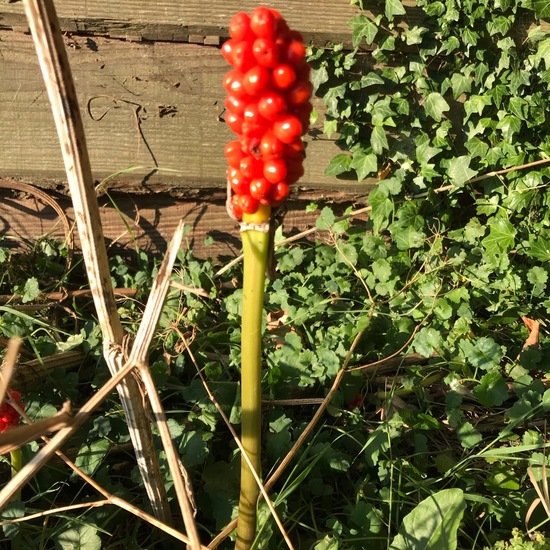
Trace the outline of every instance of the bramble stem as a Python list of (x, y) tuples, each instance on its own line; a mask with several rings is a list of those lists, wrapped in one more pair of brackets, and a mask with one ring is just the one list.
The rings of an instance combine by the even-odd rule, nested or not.
[[(253, 229), (242, 231), (244, 265), (241, 352), (241, 439), (243, 446), (257, 473), (261, 472), (261, 363), (263, 306), (265, 279), (269, 237), (268, 233)], [(251, 471), (243, 458), (241, 464), (241, 487), (235, 550), (248, 550), (254, 541), (256, 530), (256, 511), (259, 489)]]

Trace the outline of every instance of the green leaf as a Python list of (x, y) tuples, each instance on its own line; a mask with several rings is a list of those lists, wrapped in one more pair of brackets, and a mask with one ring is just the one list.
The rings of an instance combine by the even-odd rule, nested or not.
[(534, 237), (530, 236), (530, 241), (526, 244), (528, 245), (527, 254), (528, 256), (544, 262), (550, 261), (550, 240), (546, 239), (542, 237)]
[(550, 18), (550, 0), (533, 0), (533, 5), (537, 19), (547, 18)]
[(442, 95), (436, 92), (432, 92), (426, 96), (423, 106), (426, 114), (438, 122), (442, 120), (443, 114), (444, 112), (449, 110), (450, 107)]
[(426, 236), (423, 232), (418, 231), (411, 226), (405, 226), (407, 227), (400, 228), (392, 234), (394, 240), (398, 249), (401, 250), (408, 250), (412, 248), (420, 248), (424, 243)]
[(482, 438), (481, 434), (478, 432), (470, 422), (464, 422), (458, 426), (456, 430), (457, 436), (462, 446), (467, 449), (473, 448), (481, 442)]
[(349, 25), (351, 26), (353, 34), (352, 39), (353, 47), (356, 48), (360, 45), (362, 40), (365, 39), (367, 45), (371, 45), (373, 42), (378, 32), (378, 27), (369, 19), (364, 15), (361, 14), (354, 17), (349, 21)]
[(465, 93), (469, 93), (471, 89), (471, 78), (468, 77), (460, 73), (454, 73), (451, 78), (451, 85), (453, 92), (453, 96), (456, 100), (461, 94)]
[(459, 348), (464, 358), (473, 366), (482, 370), (489, 370), (493, 368), (498, 367), (504, 355), (503, 349), (490, 337), (481, 337), (473, 342), (470, 340), (461, 340), (459, 343)]
[(343, 153), (339, 154), (332, 158), (329, 164), (325, 170), (325, 175), (330, 176), (337, 176), (343, 173), (347, 172), (351, 169), (352, 157)]
[(84, 445), (80, 448), (75, 460), (75, 464), (87, 475), (92, 476), (102, 462), (109, 448), (109, 440), (105, 439), (100, 439), (93, 442), (89, 445)]
[(443, 339), (441, 333), (433, 328), (424, 327), (415, 336), (413, 344), (415, 351), (424, 357), (430, 357), (435, 353), (439, 355), (443, 347)]
[(314, 92), (316, 92), (321, 85), (325, 83), (329, 80), (329, 75), (326, 66), (322, 65), (317, 69), (312, 72), (312, 76), (311, 80), (314, 87)]
[(93, 526), (88, 524), (72, 524), (75, 525), (71, 528), (58, 534), (56, 538), (56, 546), (64, 550), (100, 550), (102, 545), (100, 537), (97, 533), (97, 529)]
[(453, 185), (460, 187), (465, 183), (476, 175), (477, 171), (470, 169), (470, 157), (465, 155), (457, 157), (450, 160), (448, 170), (448, 175)]
[(326, 206), (322, 210), (319, 216), (316, 221), (316, 227), (321, 230), (325, 230), (331, 228), (335, 222), (335, 217), (334, 213), (330, 207)]
[(374, 225), (374, 232), (377, 233), (388, 225), (389, 221), (389, 217), (392, 213), (394, 208), (393, 201), (389, 199), (386, 192), (379, 188), (375, 188), (368, 196), (368, 202), (372, 209), (370, 215)]
[(372, 131), (370, 141), (374, 153), (378, 155), (382, 154), (383, 150), (389, 148), (384, 128), (381, 126), (375, 126)]
[(37, 279), (34, 277), (30, 277), (25, 283), (23, 290), (22, 302), (27, 303), (37, 298), (40, 294), (39, 284)]
[(508, 397), (508, 386), (505, 380), (498, 371), (493, 371), (484, 375), (481, 379), (479, 384), (474, 388), (473, 393), (482, 404), (488, 407), (500, 406)]
[(404, 519), (397, 535), (390, 545), (390, 550), (455, 550), (457, 546), (457, 534), (466, 505), (463, 491), (459, 489), (444, 489), (428, 497), (417, 505)]
[(502, 218), (491, 219), (490, 232), (488, 236), (484, 238), (481, 242), (485, 249), (490, 254), (498, 254), (505, 252), (515, 244), (515, 240), (516, 230), (509, 220)]
[(386, 16), (390, 21), (393, 20), (394, 16), (399, 15), (405, 15), (406, 11), (403, 6), (401, 0), (385, 0), (385, 12)]
[(377, 158), (375, 154), (366, 154), (363, 150), (359, 150), (354, 153), (352, 163), (351, 161), (350, 167), (354, 169), (357, 173), (358, 181), (364, 180), (369, 174), (377, 172)]

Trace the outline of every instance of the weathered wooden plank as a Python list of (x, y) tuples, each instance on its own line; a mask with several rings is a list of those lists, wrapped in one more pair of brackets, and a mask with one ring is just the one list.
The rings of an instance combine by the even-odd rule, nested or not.
[[(180, 199), (161, 193), (152, 196), (115, 193), (100, 198), (102, 222), (109, 255), (121, 254), (126, 255), (137, 248), (154, 253), (165, 250), (167, 241), (171, 238), (182, 216), (190, 229), (186, 241), (198, 258), (212, 258), (222, 262), (233, 258), (240, 253), (240, 240), (237, 224), (226, 214), (223, 194), (214, 192), (194, 199)], [(22, 193), (15, 194), (4, 188), (0, 188), (0, 235), (4, 240), (2, 245), (16, 246), (24, 242), (34, 243), (38, 239), (47, 235), (57, 239), (65, 239), (63, 226), (56, 212), (38, 198)], [(305, 213), (305, 207), (313, 198), (321, 205), (334, 204), (336, 209), (341, 211), (352, 203), (348, 194), (328, 193), (295, 193), (288, 202), (289, 210), (284, 220), (284, 235), (294, 234), (314, 225), (316, 213)], [(65, 196), (52, 193), (70, 221), (75, 220), (70, 200)], [(212, 244), (205, 244), (206, 237), (212, 237)], [(79, 250), (79, 243), (76, 237), (75, 246)]]
[[(211, 0), (207, 2), (200, 0), (122, 0), (115, 2), (100, 0), (63, 0), (56, 3), (63, 31), (78, 32), (122, 38), (152, 40), (188, 41), (190, 36), (205, 38), (209, 36), (227, 37), (227, 28), (231, 16), (238, 11), (250, 11), (259, 3), (255, 0)], [(300, 30), (307, 40), (323, 46), (326, 42), (350, 42), (348, 20), (359, 12), (358, 6), (351, 6), (349, 0), (267, 0), (264, 4), (281, 11), (292, 27)], [(21, 28), (26, 26), (21, 2), (3, 4), (0, 8), (0, 26)], [(422, 10), (416, 7), (414, 0), (406, 0), (408, 23), (415, 25), (424, 19)]]
[[(136, 192), (159, 191), (189, 192), (197, 188), (225, 186), (225, 161), (222, 148), (233, 136), (222, 120), (224, 93), (222, 79), (228, 68), (217, 48), (187, 44), (158, 42), (147, 44), (126, 42), (98, 37), (93, 39), (76, 37), (77, 47), (67, 47), (83, 114), (94, 177), (99, 181), (117, 172), (138, 166), (142, 167), (117, 178), (127, 190)], [(48, 186), (66, 179), (49, 104), (30, 37), (13, 31), (0, 31), (0, 177), (10, 177)], [(363, 192), (369, 184), (346, 183), (324, 175), (324, 169), (331, 157), (340, 151), (335, 144), (322, 135), (322, 122), (320, 118), (310, 133), (305, 177), (300, 181), (303, 187)], [(319, 100), (316, 107), (323, 109)]]

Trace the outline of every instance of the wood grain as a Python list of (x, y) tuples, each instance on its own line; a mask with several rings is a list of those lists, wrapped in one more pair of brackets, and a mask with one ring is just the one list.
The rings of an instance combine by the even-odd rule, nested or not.
[[(228, 68), (217, 48), (185, 44), (160, 42), (141, 44), (103, 38), (76, 37), (79, 48), (67, 47), (82, 111), (94, 178), (99, 182), (112, 174), (138, 166), (143, 167), (115, 178), (130, 192), (170, 191), (191, 194), (199, 188), (224, 187), (226, 166), (222, 147), (234, 137), (222, 119), (224, 94), (222, 79)], [(51, 187), (65, 181), (64, 169), (49, 104), (39, 70), (30, 36), (12, 31), (0, 31), (0, 177), (10, 177)], [(320, 119), (311, 130), (308, 139), (308, 157), (305, 164), (306, 173), (300, 183), (304, 188), (341, 189), (351, 193), (363, 193), (373, 181), (359, 184), (325, 176), (324, 170), (332, 156), (340, 152), (335, 143), (321, 134), (323, 124)], [(319, 100), (316, 107), (323, 109)]]
[[(77, 32), (138, 40), (186, 41), (204, 41), (205, 37), (227, 38), (227, 29), (231, 16), (238, 11), (250, 11), (259, 3), (255, 0), (211, 0), (207, 2), (200, 0), (122, 0), (115, 2), (100, 0), (63, 0), (56, 3), (62, 29), (69, 32)], [(328, 42), (350, 42), (349, 19), (361, 11), (355, 6), (351, 6), (349, 0), (266, 0), (263, 4), (281, 11), (292, 28), (299, 29), (307, 40), (323, 46)], [(21, 2), (3, 4), (0, 8), (0, 25), (6, 28), (26, 28)], [(424, 19), (422, 10), (416, 7), (414, 0), (405, 0), (408, 25), (418, 24)]]
[[(186, 244), (199, 259), (213, 258), (218, 264), (229, 261), (240, 254), (241, 244), (237, 224), (226, 214), (224, 198), (221, 193), (210, 196), (209, 200), (193, 199), (182, 199), (159, 193), (154, 196), (122, 194), (115, 193), (109, 198), (105, 196), (100, 199), (100, 214), (110, 257), (119, 254), (126, 256), (138, 248), (153, 253), (163, 252), (179, 221), (183, 217), (189, 229), (185, 240)], [(0, 189), (0, 235), (5, 238), (1, 246), (24, 247), (26, 242), (34, 243), (39, 238), (49, 236), (59, 239), (65, 238), (63, 226), (53, 209), (36, 198), (19, 194), (13, 194), (4, 189)], [(287, 236), (314, 226), (316, 213), (305, 213), (305, 208), (312, 196), (304, 193), (288, 201), (289, 210), (284, 221), (284, 232)], [(323, 195), (316, 194), (315, 200), (322, 206), (332, 204), (337, 212), (352, 204), (363, 205), (365, 200), (353, 203), (346, 194), (332, 193)], [(65, 196), (52, 193), (64, 210), (70, 221), (75, 220), (70, 202)], [(80, 243), (76, 237), (75, 245), (78, 253)], [(206, 237), (213, 242), (206, 245)]]

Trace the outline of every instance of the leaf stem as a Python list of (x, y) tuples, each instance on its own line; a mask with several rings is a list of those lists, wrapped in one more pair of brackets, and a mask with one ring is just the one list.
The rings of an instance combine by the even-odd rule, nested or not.
[[(269, 233), (256, 229), (242, 230), (244, 265), (242, 325), (241, 346), (241, 439), (243, 447), (256, 471), (259, 475), (261, 468), (261, 370), (262, 326), (265, 273), (268, 251)], [(259, 488), (248, 465), (242, 459), (241, 466), (241, 484), (237, 531), (236, 550), (248, 550), (254, 541), (256, 530), (256, 509), (259, 492)]]

